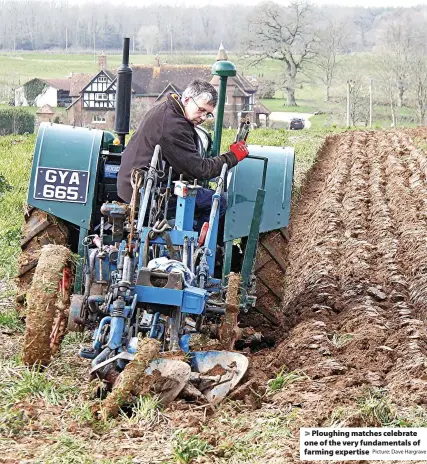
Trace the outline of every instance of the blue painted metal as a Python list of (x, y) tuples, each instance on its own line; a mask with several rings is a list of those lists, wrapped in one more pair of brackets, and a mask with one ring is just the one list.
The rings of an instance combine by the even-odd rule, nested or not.
[(153, 319), (152, 324), (149, 335), (150, 338), (156, 338), (158, 330), (158, 328), (157, 326), (159, 321), (160, 313), (158, 312), (157, 311), (154, 315)]
[[(290, 217), (291, 199), (294, 163), (294, 148), (269, 147), (250, 145), (249, 150), (251, 155), (268, 158), (268, 166), (266, 180), (266, 194), (260, 230), (261, 233), (279, 229), (288, 226)], [(248, 236), (253, 215), (257, 191), (261, 187), (263, 166), (261, 161), (254, 159), (245, 159), (232, 169), (232, 178), (229, 186), (225, 228), (225, 241), (231, 241), (235, 239)]]
[(109, 316), (105, 316), (100, 322), (100, 323), (94, 334), (94, 337), (93, 348), (95, 352), (99, 352), (102, 347), (102, 344), (100, 340), (100, 335), (104, 326), (111, 323), (111, 317)]
[(180, 349), (185, 353), (189, 353), (190, 351), (190, 346), (191, 334), (185, 334), (180, 337), (179, 344)]
[(117, 178), (120, 166), (115, 164), (106, 164), (104, 170), (104, 174), (105, 178)]
[(126, 348), (126, 351), (132, 354), (136, 354), (137, 350), (138, 341), (138, 337), (131, 337), (128, 344)]
[(136, 285), (134, 290), (137, 297), (139, 303), (154, 303), (182, 307), (183, 291), (179, 290), (164, 288)]
[[(27, 203), (75, 225), (89, 230), (95, 196), (96, 174), (103, 136), (103, 131), (75, 127), (57, 124), (42, 123), (38, 132), (27, 199)], [(87, 203), (76, 203), (48, 200), (34, 200), (36, 177), (40, 167), (46, 167), (89, 172), (89, 181), (87, 193)]]
[(184, 197), (180, 196), (177, 196), (176, 214), (175, 223), (175, 228), (180, 231), (193, 231), (194, 216), (196, 196), (197, 190), (188, 186), (186, 195)]
[(204, 311), (205, 300), (206, 300), (208, 294), (206, 290), (195, 287), (190, 286), (185, 288), (183, 292), (182, 313), (194, 314), (199, 315)]
[(94, 277), (95, 281), (100, 280), (109, 281), (111, 273), (116, 267), (115, 264), (113, 267), (112, 263), (110, 263), (109, 259), (109, 255), (107, 252), (104, 257), (102, 259), (102, 276), (100, 275), (101, 273), (101, 268), (100, 264), (101, 258), (96, 257), (95, 262), (95, 273)]
[[(178, 246), (183, 246), (184, 242), (184, 237), (188, 237), (189, 241), (192, 237), (196, 242), (198, 238), (198, 233), (190, 230), (182, 230), (184, 231), (174, 229), (169, 231), (168, 230), (173, 245)], [(151, 230), (151, 228), (144, 228), (141, 235), (141, 240), (143, 243), (146, 239), (147, 235)], [(158, 236), (155, 240), (150, 240), (150, 243), (160, 244), (165, 245), (166, 243), (164, 239)]]

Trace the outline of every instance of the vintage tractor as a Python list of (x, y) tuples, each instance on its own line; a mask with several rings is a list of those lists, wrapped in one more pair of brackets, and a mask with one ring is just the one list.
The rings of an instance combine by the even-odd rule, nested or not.
[[(280, 280), (284, 266), (280, 242), (285, 240), (290, 211), (294, 158), (293, 148), (249, 145), (250, 156), (231, 170), (225, 164), (216, 184), (209, 222), (198, 232), (194, 230), (195, 195), (199, 187), (196, 180), (182, 179), (172, 182), (172, 172), (162, 173), (162, 149), (157, 145), (149, 166), (132, 174), (133, 197), (130, 205), (121, 203), (117, 197), (116, 180), (126, 135), (129, 131), (132, 71), (129, 66), (129, 40), (125, 39), (123, 63), (118, 72), (115, 128), (118, 138), (110, 132), (45, 123), (40, 126), (35, 149), (28, 195), (28, 211), (20, 263), (20, 301), (23, 305), (32, 276), (43, 284), (29, 291), (24, 358), (29, 363), (46, 363), (57, 348), (64, 331), (92, 330), (92, 346), (80, 349), (80, 356), (91, 360), (91, 376), (101, 379), (108, 392), (121, 371), (132, 364), (143, 338), (157, 340), (160, 352), (146, 368), (147, 375), (157, 372), (157, 390), (165, 402), (173, 400), (189, 382), (212, 403), (220, 401), (240, 381), (248, 366), (247, 357), (234, 350), (236, 341), (263, 338), (259, 333), (239, 328), (239, 321), (258, 310), (271, 319), (270, 307), (280, 303)], [(213, 144), (207, 132), (200, 130), (200, 156), (216, 156), (220, 149), (227, 79), (236, 74), (234, 64), (219, 59), (213, 66), (211, 74), (219, 76), (219, 98)], [(224, 235), (218, 247), (219, 201), (221, 192), (228, 196)], [(40, 248), (47, 243), (65, 244), (75, 257), (64, 257), (51, 246)], [(247, 138), (249, 124), (243, 120), (235, 139)], [(59, 290), (55, 302), (52, 298), (52, 285), (45, 289), (50, 278)], [(261, 297), (257, 299), (256, 286), (263, 287)], [(159, 174), (169, 180), (159, 183)], [(170, 355), (185, 352), (184, 357)], [(171, 214), (171, 204), (177, 205)]]

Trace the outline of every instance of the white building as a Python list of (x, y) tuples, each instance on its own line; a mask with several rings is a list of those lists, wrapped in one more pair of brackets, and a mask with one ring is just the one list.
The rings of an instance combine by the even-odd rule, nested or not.
[[(44, 79), (36, 78), (29, 81), (19, 88), (15, 89), (15, 106), (32, 106), (41, 107), (48, 104), (50, 107), (67, 106), (71, 103), (70, 90), (71, 78), (59, 79)], [(34, 91), (39, 91), (38, 95), (33, 95)]]

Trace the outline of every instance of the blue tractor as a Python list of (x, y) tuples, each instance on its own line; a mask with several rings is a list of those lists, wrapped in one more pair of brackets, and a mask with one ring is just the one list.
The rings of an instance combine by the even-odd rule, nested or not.
[[(171, 173), (162, 173), (162, 151), (160, 145), (155, 148), (150, 166), (132, 174), (133, 197), (130, 205), (118, 202), (116, 182), (125, 137), (129, 132), (130, 91), (132, 74), (129, 64), (129, 40), (125, 39), (123, 63), (118, 72), (115, 129), (117, 136), (110, 132), (45, 123), (40, 126), (35, 149), (27, 202), (29, 210), (23, 242), (24, 251), (30, 249), (32, 259), (21, 260), (20, 276), (28, 285), (30, 273), (37, 272), (44, 252), (55, 258), (53, 248), (36, 248), (50, 242), (66, 245), (78, 257), (76, 265), (64, 263), (58, 276), (58, 287), (61, 291), (62, 305), (57, 305), (58, 316), (49, 320), (50, 338), (42, 343), (39, 332), (32, 329), (28, 313), (23, 356), (29, 363), (49, 361), (37, 355), (40, 347), (52, 354), (64, 331), (92, 331), (92, 344), (80, 350), (79, 355), (91, 361), (91, 376), (101, 379), (108, 391), (117, 377), (135, 357), (142, 337), (159, 341), (161, 354), (147, 366), (146, 373), (159, 372), (162, 380), (156, 384), (164, 401), (173, 400), (190, 381), (213, 403), (220, 401), (242, 378), (248, 366), (247, 356), (236, 350), (236, 341), (261, 335), (240, 328), (238, 324), (256, 310), (268, 316), (268, 305), (280, 304), (280, 291), (276, 286), (284, 267), (281, 249), (274, 240), (275, 236), (285, 237), (290, 214), (294, 153), (292, 148), (249, 145), (250, 156), (231, 170), (225, 164), (218, 179), (212, 180), (215, 189), (209, 221), (200, 233), (194, 230), (195, 198), (199, 186), (197, 181), (171, 181)], [(219, 59), (212, 67), (212, 74), (219, 76), (219, 98), (213, 144), (208, 133), (200, 129), (200, 156), (216, 156), (220, 148), (227, 80), (236, 74), (234, 64)], [(221, 193), (228, 196), (223, 247), (218, 247), (219, 201)], [(235, 140), (247, 138), (249, 123), (242, 121)], [(232, 250), (239, 242), (241, 253), (237, 262)], [(260, 285), (264, 289), (262, 306), (257, 298)], [(276, 266), (275, 276), (266, 266), (270, 261)], [(177, 360), (171, 353), (185, 353), (185, 358)], [(175, 214), (169, 214), (171, 202), (176, 205)], [(157, 180), (167, 174), (168, 181), (161, 183)], [(165, 379), (172, 379), (173, 389)], [(21, 304), (25, 294), (21, 288)]]

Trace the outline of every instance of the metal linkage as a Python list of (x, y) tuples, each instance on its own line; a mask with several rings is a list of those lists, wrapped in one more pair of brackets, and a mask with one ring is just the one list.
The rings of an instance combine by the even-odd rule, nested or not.
[(152, 159), (149, 167), (144, 185), (143, 192), (143, 199), (142, 199), (138, 217), (137, 230), (138, 233), (141, 233), (144, 223), (148, 205), (150, 197), (153, 192), (153, 187), (157, 178), (157, 171), (161, 155), (161, 149), (160, 145), (156, 145)]

